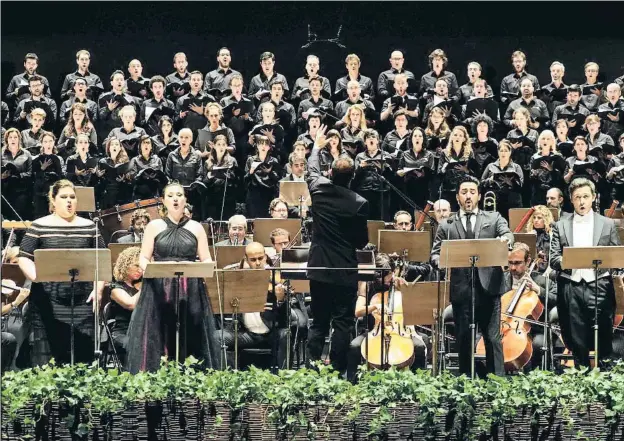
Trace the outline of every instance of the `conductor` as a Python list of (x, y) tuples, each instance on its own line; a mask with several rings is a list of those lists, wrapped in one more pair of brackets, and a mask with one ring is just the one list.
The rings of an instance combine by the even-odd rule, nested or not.
[(332, 336), (330, 358), (333, 367), (340, 372), (346, 370), (351, 328), (354, 320), (353, 312), (357, 298), (357, 260), (356, 249), (364, 247), (368, 241), (367, 220), (369, 212), (368, 201), (350, 189), (349, 185), (354, 175), (354, 161), (345, 155), (333, 161), (330, 173), (330, 179), (322, 176), (319, 164), (320, 146), (324, 145), (326, 126), (322, 125), (318, 130), (314, 146), (308, 161), (308, 173), (307, 182), (314, 212), (313, 232), (308, 261), (308, 267), (345, 268), (355, 268), (351, 270), (308, 270), (308, 277), (310, 281), (311, 309), (314, 319), (310, 329), (307, 348), (309, 362), (319, 361), (331, 322), (334, 331)]

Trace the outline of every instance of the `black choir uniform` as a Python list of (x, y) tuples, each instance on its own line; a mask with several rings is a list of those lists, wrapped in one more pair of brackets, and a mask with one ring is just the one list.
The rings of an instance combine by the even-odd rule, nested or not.
[(510, 102), (506, 110), (503, 121), (506, 126), (513, 129), (513, 115), (516, 110), (523, 107), (528, 110), (532, 121), (538, 123), (540, 131), (548, 127), (550, 119), (546, 104), (541, 100), (533, 96), (528, 102), (522, 97)]
[(98, 119), (98, 104), (94, 101), (87, 98), (81, 101), (78, 97), (73, 96), (62, 102), (59, 113), (59, 118), (60, 126), (63, 127), (66, 125), (70, 117), (70, 113), (72, 105), (76, 103), (80, 103), (85, 105), (89, 119), (95, 125)]
[[(321, 176), (325, 177), (329, 177), (329, 173), (332, 167), (333, 162), (335, 159), (329, 150), (329, 146), (322, 149), (317, 149), (318, 153), (318, 159), (317, 157), (318, 165)], [(339, 156), (350, 156), (344, 148), (340, 152)], [(313, 147), (313, 144), (310, 146)]]
[[(287, 80), (285, 76), (275, 71), (271, 77), (267, 77), (263, 71), (261, 71), (251, 79), (248, 90), (248, 96), (254, 100), (254, 102), (258, 107), (260, 103), (270, 99), (271, 82), (277, 81), (282, 83), (283, 87), (284, 96), (288, 98), (290, 91)], [(259, 101), (255, 98), (255, 94), (261, 90), (265, 92)]]
[[(75, 133), (70, 135), (67, 134), (65, 129), (63, 129), (58, 140), (57, 148), (60, 156), (65, 160), (70, 156), (76, 153), (76, 149), (75, 142), (77, 136)], [(89, 143), (89, 151), (92, 155), (98, 153), (97, 141), (97, 137), (96, 128), (88, 129)]]
[[(139, 117), (140, 113), (140, 107), (137, 99), (126, 93), (117, 94), (113, 91), (110, 91), (101, 95), (98, 101), (98, 119), (96, 127), (97, 131), (98, 139), (105, 140), (113, 129), (123, 126), (119, 113), (123, 107), (130, 105), (135, 108), (137, 121), (134, 123), (140, 123)], [(107, 102), (114, 101), (118, 103), (117, 107), (111, 111), (108, 107)]]
[(516, 128), (509, 131), (506, 138), (513, 143), (523, 143), (520, 147), (512, 149), (511, 159), (522, 168), (524, 175), (524, 181), (522, 192), (523, 206), (529, 206), (531, 198), (530, 187), (530, 180), (531, 158), (536, 152), (536, 148), (538, 136), (538, 131), (529, 128), (525, 135), (520, 128)]
[[(388, 221), (391, 219), (390, 206), (390, 200), (391, 196), (388, 184), (381, 179), (380, 175), (389, 180), (393, 180), (395, 166), (396, 162), (394, 158), (388, 153), (379, 149), (372, 157), (367, 150), (358, 154), (355, 159), (355, 175), (351, 186), (352, 190), (356, 192), (369, 202), (369, 220), (383, 220)], [(362, 165), (362, 161), (366, 161), (366, 165)]]
[(479, 167), (478, 171), (476, 175), (481, 176), (488, 165), (496, 161), (498, 157), (498, 141), (495, 139), (488, 136), (487, 140), (483, 142), (479, 141), (476, 137), (471, 139), (471, 143), (475, 159)]
[(220, 67), (207, 73), (204, 79), (204, 92), (213, 96), (218, 100), (220, 100), (230, 94), (230, 85), (231, 77), (235, 75), (241, 75), (239, 71), (229, 68), (224, 69)]
[(443, 151), (446, 147), (449, 140), (450, 131), (445, 135), (437, 134), (427, 135), (425, 147), (428, 151), (431, 151), (434, 157), (434, 170), (437, 172), (430, 178), (429, 195), (436, 195), (435, 200), (439, 199), (440, 193), (440, 188), (442, 177), (438, 172), (439, 169), (440, 159), (443, 155)]
[[(487, 372), (500, 376), (504, 375), (504, 361), (500, 331), (501, 302), (500, 297), (505, 291), (504, 275), (501, 266), (475, 269), (475, 321), (485, 340)], [(513, 244), (514, 238), (505, 219), (497, 212), (485, 212), (481, 210), (468, 214), (461, 210), (445, 222), (439, 223), (431, 253), (431, 261), (434, 266), (439, 267), (442, 240), (489, 239), (503, 237)], [(451, 270), (450, 285), (450, 300), (452, 304), (459, 358), (460, 373), (471, 374), (470, 354), (474, 350), (471, 346), (471, 331), (469, 326), (471, 321), (471, 268), (455, 268)]]
[(160, 129), (158, 125), (161, 117), (166, 115), (174, 121), (176, 118), (176, 110), (173, 102), (165, 98), (158, 102), (155, 98), (150, 98), (142, 101), (139, 117), (139, 123), (145, 130), (150, 137), (156, 136), (160, 133)]
[[(344, 100), (337, 103), (335, 107), (335, 113), (337, 118), (342, 119), (346, 115), (348, 108), (352, 106), (357, 104), (361, 105), (364, 109), (365, 113), (365, 117), (367, 121), (367, 125), (369, 128), (373, 126), (376, 119), (376, 114), (374, 105), (371, 100), (360, 98), (354, 102), (348, 98)], [(368, 122), (372, 122), (372, 124)]]
[(576, 125), (573, 127), (568, 126), (568, 138), (573, 139), (579, 135), (584, 134), (583, 126), (585, 119), (590, 113), (590, 112), (585, 106), (580, 103), (574, 108), (566, 103), (555, 108), (552, 119), (552, 126), (555, 127), (557, 120), (564, 119), (571, 122), (576, 120)]
[(469, 97), (466, 103), (462, 108), (461, 113), (461, 120), (468, 128), (472, 128), (474, 119), (477, 114), (486, 114), (492, 121), (494, 124), (494, 130), (500, 121), (500, 115), (498, 102), (492, 97), (481, 98), (473, 97)]
[(511, 160), (503, 169), (498, 159), (487, 166), (481, 178), (484, 188), (495, 192), (497, 200), (497, 210), (507, 221), (509, 218), (509, 210), (512, 208), (520, 208), (523, 206), (522, 201), (522, 191), (524, 179), (524, 174), (522, 168)]
[(161, 133), (158, 134), (158, 135), (151, 137), (152, 142), (153, 150), (159, 157), (163, 163), (165, 163), (170, 153), (179, 147), (179, 142), (178, 138), (176, 134), (172, 133), (168, 141), (165, 141)]
[(163, 170), (163, 161), (158, 155), (152, 152), (147, 160), (141, 153), (130, 160), (130, 172), (133, 176), (132, 185), (132, 200), (138, 200), (154, 198), (161, 195), (167, 180)]
[(22, 147), (30, 152), (34, 156), (38, 154), (41, 146), (41, 139), (43, 134), (45, 130), (42, 128), (35, 133), (30, 129), (26, 129), (21, 131), (22, 141)]
[[(291, 97), (291, 101), (300, 103), (311, 98), (309, 87), (309, 82), (310, 78), (307, 73), (302, 77), (298, 77), (294, 84)], [(321, 79), (321, 95), (325, 97), (331, 97), (331, 85), (329, 79), (323, 76), (318, 75), (317, 77)], [(297, 98), (297, 94), (301, 91), (301, 92)]]
[(115, 164), (111, 157), (103, 157), (98, 163), (98, 169), (106, 171), (104, 175), (98, 178), (96, 191), (100, 204), (100, 209), (107, 209), (130, 202), (132, 194), (132, 183), (124, 176), (131, 173), (130, 161), (123, 164)]
[[(603, 83), (599, 82), (592, 84), (586, 82), (581, 85), (582, 93), (580, 101), (591, 113), (595, 113), (598, 109), (599, 105), (605, 102), (605, 92)], [(598, 90), (602, 93), (598, 96), (591, 92), (594, 90)]]
[[(620, 135), (624, 132), (624, 99), (620, 98), (615, 104), (608, 102), (601, 104), (598, 108), (597, 114), (601, 117), (601, 131), (610, 136), (614, 141), (618, 140)], [(609, 119), (607, 115), (619, 116), (619, 121), (614, 122)]]
[(201, 219), (211, 218), (215, 220), (225, 220), (230, 218), (235, 213), (236, 203), (236, 189), (239, 183), (238, 168), (238, 163), (234, 157), (226, 153), (221, 162), (210, 165), (206, 162), (205, 167), (206, 173), (204, 179), (204, 183), (207, 189), (206, 194), (207, 204), (204, 204), (204, 212)]
[[(458, 88), (456, 95), (458, 102), (462, 105), (467, 104), (470, 99), (473, 98), (474, 92), (474, 87), (473, 83), (469, 82), (464, 84)], [(491, 87), (488, 83), (486, 86), (486, 98), (493, 98), (494, 94)]]
[[(464, 157), (464, 149), (462, 148), (458, 156), (451, 147), (450, 154), (442, 153), (438, 164), (437, 173), (440, 177), (440, 186), (439, 190), (440, 198), (445, 199), (450, 203), (452, 211), (457, 211), (458, 205), (456, 198), (456, 192), (460, 181), (467, 175), (474, 176), (478, 166), (474, 158), (474, 153), (472, 152), (466, 157)], [(462, 167), (467, 167), (468, 171), (463, 170)]]
[(540, 88), (539, 82), (536, 76), (530, 74), (523, 70), (520, 74), (516, 73), (515, 72), (504, 77), (501, 83), (500, 90), (501, 98), (501, 102), (507, 105), (510, 101), (519, 97), (520, 95), (520, 83), (526, 78), (530, 79), (535, 90), (539, 90)]
[[(381, 109), (381, 113), (385, 112), (393, 104), (395, 113), (400, 108), (405, 108), (410, 111), (418, 110), (419, 101), (417, 96), (415, 95), (406, 94), (402, 96), (395, 93), (394, 95), (390, 96), (384, 100)], [(412, 116), (406, 115), (408, 122), (408, 127), (414, 127), (417, 123), (417, 118)], [(393, 121), (390, 118), (386, 121)]]
[(176, 103), (179, 98), (186, 94), (190, 93), (190, 74), (187, 70), (182, 76), (176, 71), (166, 76), (166, 82), (167, 84), (166, 89), (165, 96), (173, 102)]
[(60, 94), (61, 100), (66, 100), (74, 95), (74, 85), (76, 78), (83, 78), (87, 83), (87, 97), (93, 101), (97, 101), (100, 94), (103, 92), (104, 88), (103, 84), (99, 76), (88, 71), (83, 75), (78, 71), (66, 75)]
[(126, 89), (129, 94), (137, 99), (141, 103), (147, 99), (151, 96), (151, 91), (149, 85), (150, 79), (141, 76), (135, 80), (130, 76), (126, 81)]
[[(251, 154), (252, 148), (248, 142), (248, 137), (249, 133), (254, 126), (253, 117), (255, 113), (255, 106), (253, 100), (243, 95), (241, 96), (241, 100), (237, 101), (233, 94), (221, 99), (220, 104), (223, 110), (223, 124), (232, 130), (235, 139), (236, 149), (235, 156), (239, 164), (245, 163), (247, 157)], [(232, 112), (240, 108), (239, 116), (235, 116)], [(250, 115), (248, 119), (243, 118), (244, 114)]]
[[(615, 173), (613, 177), (608, 180), (611, 185), (611, 197), (613, 200), (624, 201), (624, 169), (623, 169)], [(610, 171), (612, 168), (617, 167), (624, 165), (624, 154), (620, 153), (619, 155), (614, 155), (611, 159), (608, 166), (607, 171)]]
[[(587, 178), (595, 183), (597, 192), (599, 192), (603, 187), (602, 181), (606, 172), (606, 168), (602, 162), (597, 158), (591, 155), (587, 155), (585, 160), (581, 160), (576, 156), (572, 156), (566, 159), (566, 167), (563, 175), (567, 175), (571, 168), (574, 172), (574, 174), (571, 180), (581, 177)], [(599, 203), (600, 199), (598, 197), (596, 203)]]
[[(410, 146), (408, 141), (407, 151), (401, 153), (398, 166), (398, 171), (405, 169), (414, 169), (407, 172), (402, 178), (402, 185), (404, 193), (413, 201), (422, 208), (426, 205), (428, 200), (435, 200), (437, 195), (431, 195), (428, 191), (430, 179), (436, 173), (435, 166), (435, 159), (432, 153), (424, 148), (417, 155)], [(401, 204), (403, 209), (411, 210), (404, 202)]]
[[(8, 148), (3, 148), (2, 151), (1, 163), (2, 173), (9, 171), (10, 175), (6, 178), (2, 179), (2, 192), (3, 196), (1, 205), (3, 217), (7, 219), (32, 219), (31, 214), (32, 203), (31, 199), (32, 179), (32, 155), (26, 150), (20, 148), (14, 157)], [(8, 206), (9, 202), (13, 209)]]
[(380, 148), (384, 151), (393, 155), (393, 156), (398, 158), (400, 154), (404, 152), (409, 148), (408, 144), (412, 135), (411, 131), (407, 130), (405, 134), (401, 136), (396, 129), (387, 133), (382, 142)]
[(208, 144), (215, 141), (214, 140), (217, 136), (221, 135), (226, 136), (228, 148), (233, 149), (230, 154), (234, 155), (236, 151), (236, 142), (232, 129), (222, 125), (214, 132), (210, 130), (210, 123), (197, 132), (196, 142), (193, 144), (197, 150), (201, 152), (210, 151), (210, 147)]
[(564, 141), (560, 141), (562, 140), (557, 139), (557, 150), (565, 159), (576, 154), (573, 148), (573, 142), (568, 138)]
[(567, 98), (568, 86), (562, 82), (560, 86), (556, 86), (553, 82), (547, 84), (540, 89), (536, 91), (537, 96), (544, 102), (546, 103), (549, 114), (553, 116), (554, 111), (557, 107), (566, 104)]
[(430, 114), (434, 107), (439, 107), (445, 109), (450, 110), (450, 114), (446, 117), (446, 121), (451, 130), (461, 118), (461, 106), (459, 106), (458, 102), (454, 96), (449, 96), (448, 98), (444, 98), (437, 95), (432, 95), (427, 101), (427, 103), (424, 108), (422, 121), (426, 128), (426, 125)]
[[(40, 154), (32, 158), (32, 172), (34, 179), (33, 193), (34, 205), (33, 218), (35, 219), (46, 216), (49, 212), (49, 208), (48, 193), (51, 186), (57, 181), (64, 177), (64, 161), (59, 155), (50, 155)], [(50, 163), (46, 168), (41, 168), (46, 161)]]
[[(268, 216), (269, 212), (269, 203), (277, 196), (279, 189), (279, 182), (282, 176), (282, 168), (277, 158), (269, 152), (264, 161), (261, 161), (258, 155), (251, 156), (247, 159), (245, 169), (245, 184), (247, 191), (245, 203), (246, 202), (247, 218), (264, 218)], [(250, 175), (249, 171), (254, 163), (259, 163), (256, 168), (254, 173)]]
[(126, 151), (130, 159), (140, 154), (140, 149), (141, 137), (148, 135), (144, 129), (135, 125), (129, 132), (123, 126), (112, 129), (103, 143), (104, 145), (107, 140), (113, 137), (117, 138)]
[[(546, 205), (546, 193), (551, 188), (565, 188), (565, 184), (563, 177), (566, 166), (565, 160), (561, 155), (551, 153), (547, 156), (543, 156), (539, 151), (531, 158), (531, 170), (530, 174), (531, 184), (531, 206), (540, 205)], [(553, 169), (550, 170), (541, 163), (547, 162)]]
[(307, 120), (303, 117), (303, 113), (307, 112), (310, 113), (311, 109), (317, 109), (316, 113), (320, 114), (322, 123), (332, 126), (335, 121), (331, 117), (326, 117), (326, 114), (333, 115), (334, 111), (334, 104), (328, 99), (320, 96), (318, 100), (315, 100), (311, 97), (302, 100), (299, 104), (297, 112), (297, 124), (299, 128), (299, 134), (303, 133), (307, 129), (308, 125)]
[[(193, 104), (204, 108), (208, 104), (216, 101), (212, 95), (207, 94), (200, 90), (196, 95), (191, 92), (179, 98), (176, 103), (176, 109), (178, 124), (180, 128), (188, 128), (192, 130), (194, 139), (196, 138), (198, 130), (204, 127), (208, 122), (207, 118), (203, 114), (199, 114), (194, 111), (190, 110), (189, 106)], [(181, 118), (180, 115), (181, 112), (188, 112), (185, 117)]]
[(444, 79), (448, 85), (448, 89), (449, 97), (455, 95), (459, 87), (455, 74), (451, 72), (446, 70), (442, 70), (439, 75), (433, 70), (421, 76), (420, 84), (420, 88), (419, 95), (422, 96), (426, 94), (428, 95), (432, 95), (435, 88), (435, 83), (440, 79)]
[(565, 247), (592, 246), (620, 246), (620, 241), (616, 226), (613, 220), (590, 211), (586, 216), (575, 214), (560, 219), (553, 227), (551, 247), (551, 267), (558, 272), (557, 285), (557, 309), (564, 343), (572, 351), (576, 366), (590, 366), (590, 358), (589, 351), (594, 347), (594, 334), (593, 330), (595, 305), (595, 280), (598, 279), (598, 352), (599, 362), (609, 359), (612, 353), (613, 325), (615, 306), (615, 296), (612, 276), (610, 272), (600, 268), (597, 273), (593, 270), (563, 270), (561, 266)]
[(267, 130), (272, 131), (275, 141), (271, 143), (272, 148), (269, 154), (277, 158), (280, 164), (286, 164), (288, 157), (288, 152), (286, 149), (284, 141), (285, 139), (285, 132), (283, 127), (280, 123), (276, 122), (269, 124), (265, 124), (260, 122), (253, 127), (249, 134), (252, 135), (262, 135), (262, 130)]
[(392, 68), (385, 71), (381, 72), (378, 78), (377, 83), (377, 95), (380, 100), (384, 100), (392, 95), (394, 91), (394, 80), (397, 75), (402, 74), (406, 76), (408, 80), (408, 84), (411, 82), (415, 82), (415, 78), (414, 74), (410, 71), (403, 69), (396, 69)]
[(44, 87), (44, 95), (50, 98), (51, 94), (49, 83), (46, 77), (36, 72), (31, 75), (25, 71), (24, 73), (13, 76), (7, 88), (6, 93), (7, 98), (14, 100), (12, 106), (29, 97), (30, 97), (29, 80), (31, 76), (39, 76)]
[(188, 202), (194, 207), (193, 212), (193, 220), (199, 220), (202, 212), (202, 204), (205, 193), (205, 186), (203, 183), (204, 172), (203, 161), (198, 151), (191, 146), (186, 157), (182, 157), (181, 152), (181, 147), (179, 147), (168, 156), (165, 167), (165, 175), (172, 181), (178, 181), (184, 188), (187, 195)]
[[(364, 99), (372, 101), (375, 99), (375, 95), (374, 86), (372, 81), (369, 77), (359, 74), (356, 80), (360, 84), (361, 95)], [(336, 81), (334, 94), (335, 100), (344, 100), (348, 98), (347, 91), (347, 85), (351, 80), (348, 74)]]
[[(30, 124), (30, 114), (33, 109), (40, 108), (44, 110), (47, 115), (43, 124), (43, 129), (53, 132), (56, 126), (57, 110), (57, 103), (52, 99), (45, 96), (41, 96), (40, 99), (35, 99), (31, 97), (26, 98), (18, 103), (17, 107), (14, 114), (14, 122), (18, 128), (27, 128)], [(25, 112), (27, 115), (23, 120), (20, 116), (21, 112)]]

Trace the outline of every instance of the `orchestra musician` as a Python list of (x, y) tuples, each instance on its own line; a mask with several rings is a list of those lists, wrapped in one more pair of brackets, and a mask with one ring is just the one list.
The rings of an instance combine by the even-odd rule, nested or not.
[[(526, 225), (527, 232), (536, 234), (536, 243), (537, 255), (541, 260), (537, 267), (537, 271), (544, 273), (549, 265), (550, 251), (550, 241), (552, 229), (554, 222), (553, 216), (550, 209), (543, 205), (537, 205), (533, 207), (535, 210), (529, 219)], [(552, 274), (553, 281), (555, 281), (554, 272)]]
[[(592, 206), (597, 197), (595, 183), (585, 178), (576, 178), (570, 183), (569, 192), (574, 208), (573, 215), (562, 218), (554, 225), (551, 243), (551, 267), (558, 272), (557, 308), (564, 343), (572, 352), (576, 366), (590, 366), (590, 351), (594, 345), (593, 331), (595, 304), (598, 308), (598, 353), (599, 363), (610, 358), (612, 351), (612, 330), (615, 308), (615, 298), (612, 274), (608, 271), (601, 270), (598, 274), (592, 269), (563, 270), (561, 266), (564, 247), (620, 246), (620, 241), (616, 226), (613, 220), (592, 211)], [(595, 282), (598, 278), (598, 293), (595, 292)]]
[[(478, 180), (471, 176), (465, 176), (457, 185), (457, 201), (461, 210), (446, 222), (442, 222), (438, 227), (431, 252), (431, 262), (436, 268), (439, 264), (441, 248), (443, 240), (497, 238), (513, 245), (514, 238), (504, 218), (497, 212), (485, 212), (477, 208), (481, 197)], [(499, 266), (490, 268), (478, 268), (475, 272), (475, 317), (477, 325), (482, 331), (485, 342), (487, 371), (500, 376), (504, 375), (504, 368), (500, 329), (501, 302), (499, 297), (504, 291), (504, 282), (503, 271)], [(452, 305), (459, 355), (459, 369), (461, 373), (470, 374), (471, 346), (470, 324), (471, 316), (471, 277), (469, 268), (457, 268), (451, 270), (450, 287), (450, 300)]]
[(228, 238), (215, 244), (215, 246), (249, 245), (250, 241), (246, 238), (247, 232), (247, 219), (242, 215), (234, 215), (228, 219), (227, 226), (228, 224)]
[(150, 214), (144, 209), (138, 209), (132, 213), (131, 221), (131, 225), (129, 229), (129, 234), (120, 237), (117, 241), (117, 243), (141, 243), (143, 238), (145, 226), (150, 222), (151, 218)]

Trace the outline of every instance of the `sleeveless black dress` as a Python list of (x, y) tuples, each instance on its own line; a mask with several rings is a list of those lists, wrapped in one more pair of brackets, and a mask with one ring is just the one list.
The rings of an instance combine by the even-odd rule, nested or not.
[[(176, 343), (176, 326), (175, 299), (178, 279), (165, 279), (144, 279), (139, 300), (133, 312), (128, 331), (127, 356), (127, 365), (129, 372), (154, 371), (159, 368), (161, 356), (175, 359)], [(204, 279), (199, 278), (181, 278), (179, 305), (180, 319), (180, 362), (192, 355), (203, 362), (205, 368), (218, 369), (220, 365), (219, 358), (219, 346), (214, 318), (207, 295)], [(155, 237), (153, 257), (155, 261), (195, 261), (198, 247), (196, 235), (184, 227), (188, 219), (176, 224), (166, 217), (167, 228)]]

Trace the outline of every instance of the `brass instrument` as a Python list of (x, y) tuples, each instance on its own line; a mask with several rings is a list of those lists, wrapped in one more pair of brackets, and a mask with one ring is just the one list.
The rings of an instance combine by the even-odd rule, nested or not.
[(489, 191), (485, 193), (483, 201), (483, 210), (489, 212), (496, 212), (497, 210), (497, 199), (496, 195), (494, 191)]

